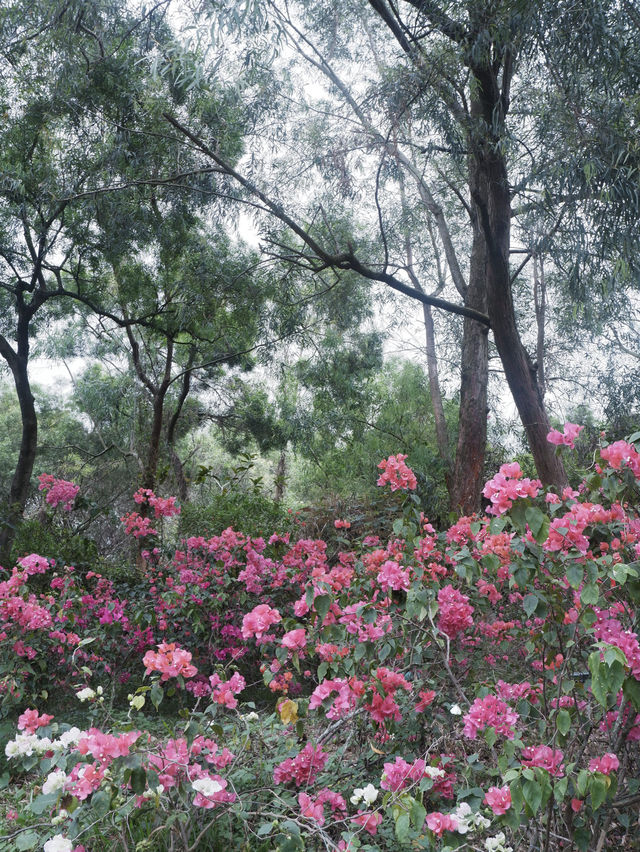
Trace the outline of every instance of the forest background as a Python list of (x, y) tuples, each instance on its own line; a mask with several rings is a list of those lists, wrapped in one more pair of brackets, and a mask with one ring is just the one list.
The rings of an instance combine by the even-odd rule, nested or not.
[[(514, 453), (547, 484), (565, 485), (569, 475), (546, 440), (550, 418), (588, 423), (579, 445), (586, 461), (601, 428), (614, 438), (633, 432), (637, 412), (638, 50), (638, 14), (633, 4), (429, 3), (248, 3), (203, 4), (11, 3), (3, 7), (1, 47), (4, 62), (0, 224), (3, 380), (0, 455), (4, 559), (35, 509), (36, 475), (51, 470), (80, 483), (91, 504), (84, 531), (100, 547), (115, 547), (115, 523), (136, 485), (178, 494), (201, 517), (229, 518), (257, 503), (268, 515), (279, 507), (351, 501), (370, 511), (373, 460), (401, 450), (416, 470), (427, 514), (436, 520), (481, 508), (481, 486), (498, 464)], [(30, 363), (41, 356), (66, 368), (68, 382), (38, 382)]]

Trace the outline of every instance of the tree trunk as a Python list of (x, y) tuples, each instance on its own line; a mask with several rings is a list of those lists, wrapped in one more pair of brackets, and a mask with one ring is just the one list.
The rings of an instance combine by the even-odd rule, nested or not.
[[(488, 330), (478, 322), (465, 317), (464, 321), (461, 360), (460, 406), (458, 424), (458, 435), (451, 493), (451, 505), (453, 509), (467, 515), (481, 510), (481, 494), (484, 483), (484, 466), (486, 447), (488, 402), (487, 398), (488, 376)], [(486, 292), (485, 288), (487, 260), (486, 245), (480, 223), (474, 222), (469, 281), (464, 304), (486, 313)]]
[(17, 355), (4, 337), (0, 336), (0, 352), (7, 362), (12, 372), (21, 412), (22, 433), (19, 454), (8, 497), (8, 514), (0, 534), (0, 564), (7, 568), (16, 531), (17, 525), (22, 518), (27, 498), (37, 450), (37, 437), (38, 425), (34, 399), (31, 391), (28, 373), (28, 330), (23, 331), (25, 340), (21, 340), (21, 333), (19, 328), (19, 350)]
[(274, 498), (275, 502), (281, 502), (284, 496), (286, 481), (286, 453), (285, 449), (282, 449), (280, 454), (275, 473), (275, 489)]
[(509, 261), (511, 202), (505, 161), (499, 143), (505, 134), (501, 127), (487, 138), (487, 128), (494, 127), (502, 108), (497, 81), (491, 70), (475, 69), (476, 93), (472, 102), (472, 114), (475, 120), (482, 121), (484, 136), (471, 140), (470, 159), (470, 177), (471, 195), (486, 243), (487, 263), (486, 287), (487, 307), (495, 342), (508, 384), (526, 433), (538, 474), (543, 483), (561, 488), (567, 485), (568, 481), (561, 461), (546, 438), (550, 426), (537, 382), (536, 369), (521, 341), (517, 326), (511, 289)]
[(152, 426), (149, 441), (148, 453), (143, 476), (143, 487), (147, 489), (154, 490), (156, 482), (157, 469), (159, 458), (163, 419), (164, 407), (164, 401), (166, 392), (159, 388), (153, 400), (153, 411)]

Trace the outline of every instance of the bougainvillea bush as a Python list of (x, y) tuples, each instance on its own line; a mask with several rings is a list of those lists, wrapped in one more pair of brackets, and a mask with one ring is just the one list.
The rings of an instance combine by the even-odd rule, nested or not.
[[(143, 568), (126, 590), (91, 572), (80, 578), (72, 567), (54, 565), (42, 555), (27, 556), (0, 580), (3, 712), (12, 731), (4, 749), (7, 768), (2, 850), (43, 849), (47, 852), (164, 849), (329, 850), (461, 849), (494, 851), (632, 849), (640, 827), (640, 654), (636, 613), (640, 600), (640, 517), (637, 512), (640, 456), (632, 443), (603, 445), (581, 487), (554, 494), (508, 463), (486, 484), (487, 515), (461, 518), (447, 530), (436, 532), (413, 496), (416, 481), (402, 454), (380, 463), (379, 487), (406, 494), (389, 541), (372, 535), (350, 542), (348, 517), (335, 521), (344, 549), (329, 562), (326, 543), (273, 534), (267, 542), (229, 529), (216, 538), (189, 538), (168, 556), (157, 539), (164, 519), (180, 511), (174, 500), (140, 491), (123, 523), (141, 546)], [(549, 436), (560, 452), (569, 452), (579, 427), (570, 424)]]

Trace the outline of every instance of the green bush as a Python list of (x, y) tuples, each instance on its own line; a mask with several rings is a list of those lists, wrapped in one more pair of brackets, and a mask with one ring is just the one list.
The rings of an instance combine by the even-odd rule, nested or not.
[(275, 531), (285, 532), (291, 525), (290, 515), (282, 505), (263, 495), (255, 493), (229, 492), (216, 495), (203, 505), (186, 503), (182, 507), (179, 526), (179, 536), (185, 538), (198, 535), (209, 537), (218, 535), (230, 526), (251, 536), (269, 535)]

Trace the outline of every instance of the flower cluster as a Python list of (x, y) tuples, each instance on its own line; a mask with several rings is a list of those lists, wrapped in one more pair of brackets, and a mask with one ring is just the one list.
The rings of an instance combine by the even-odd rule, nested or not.
[(191, 664), (192, 653), (180, 648), (174, 643), (163, 643), (158, 644), (158, 652), (149, 651), (144, 655), (143, 662), (146, 668), (146, 674), (156, 671), (161, 673), (161, 681), (165, 681), (172, 677), (182, 676), (189, 679), (197, 674), (197, 668)]
[(469, 603), (469, 598), (451, 585), (445, 585), (438, 592), (439, 611), (438, 616), (438, 629), (452, 639), (473, 625), (472, 613), (474, 609)]
[(315, 747), (309, 742), (294, 758), (287, 758), (275, 767), (273, 775), (274, 782), (278, 784), (295, 783), (298, 787), (314, 783), (318, 774), (325, 766), (328, 756), (319, 745)]
[(495, 815), (503, 815), (511, 807), (512, 803), (510, 788), (506, 786), (501, 787), (491, 786), (485, 795), (484, 801), (491, 809)]
[(148, 536), (157, 534), (157, 530), (152, 527), (150, 518), (141, 516), (138, 512), (130, 512), (119, 518), (125, 527), (125, 531), (127, 535), (132, 535), (136, 538), (142, 538)]
[(563, 445), (573, 449), (575, 441), (579, 433), (584, 427), (580, 425), (565, 422), (562, 433), (555, 429), (552, 429), (547, 436), (547, 440), (554, 445)]
[(218, 674), (214, 674), (208, 679), (212, 690), (211, 698), (215, 703), (223, 705), (230, 709), (236, 709), (238, 702), (235, 696), (244, 690), (246, 686), (246, 680), (236, 671), (228, 681), (222, 681)]
[(180, 514), (180, 508), (176, 502), (176, 498), (172, 496), (167, 498), (158, 497), (152, 490), (148, 489), (140, 488), (133, 496), (134, 501), (140, 505), (147, 504), (153, 508), (156, 519), (163, 517), (169, 517)]
[(537, 767), (544, 769), (550, 773), (553, 777), (560, 777), (564, 774), (563, 757), (563, 753), (560, 749), (555, 750), (548, 746), (544, 745), (526, 747), (522, 751), (521, 761), (523, 766), (532, 768)]
[(383, 471), (376, 483), (379, 487), (389, 483), (391, 491), (402, 490), (415, 490), (417, 487), (417, 482), (414, 472), (404, 463), (408, 455), (400, 453), (394, 456), (392, 455), (378, 463), (378, 468)]
[(80, 488), (70, 481), (55, 478), (52, 474), (41, 474), (39, 477), (39, 490), (46, 493), (46, 502), (54, 508), (60, 505), (66, 511), (71, 511), (74, 502)]
[(501, 515), (512, 508), (514, 500), (521, 497), (536, 497), (542, 487), (540, 481), (523, 478), (523, 473), (518, 463), (514, 462), (501, 465), (499, 473), (486, 483), (482, 493), (484, 497), (491, 501), (491, 505), (487, 510), (488, 514)]
[(493, 727), (497, 733), (511, 739), (515, 738), (515, 731), (513, 727), (519, 719), (518, 714), (499, 698), (488, 694), (485, 698), (476, 698), (469, 711), (464, 717), (464, 735), (470, 739), (475, 739), (478, 732), (483, 730), (487, 727)]

